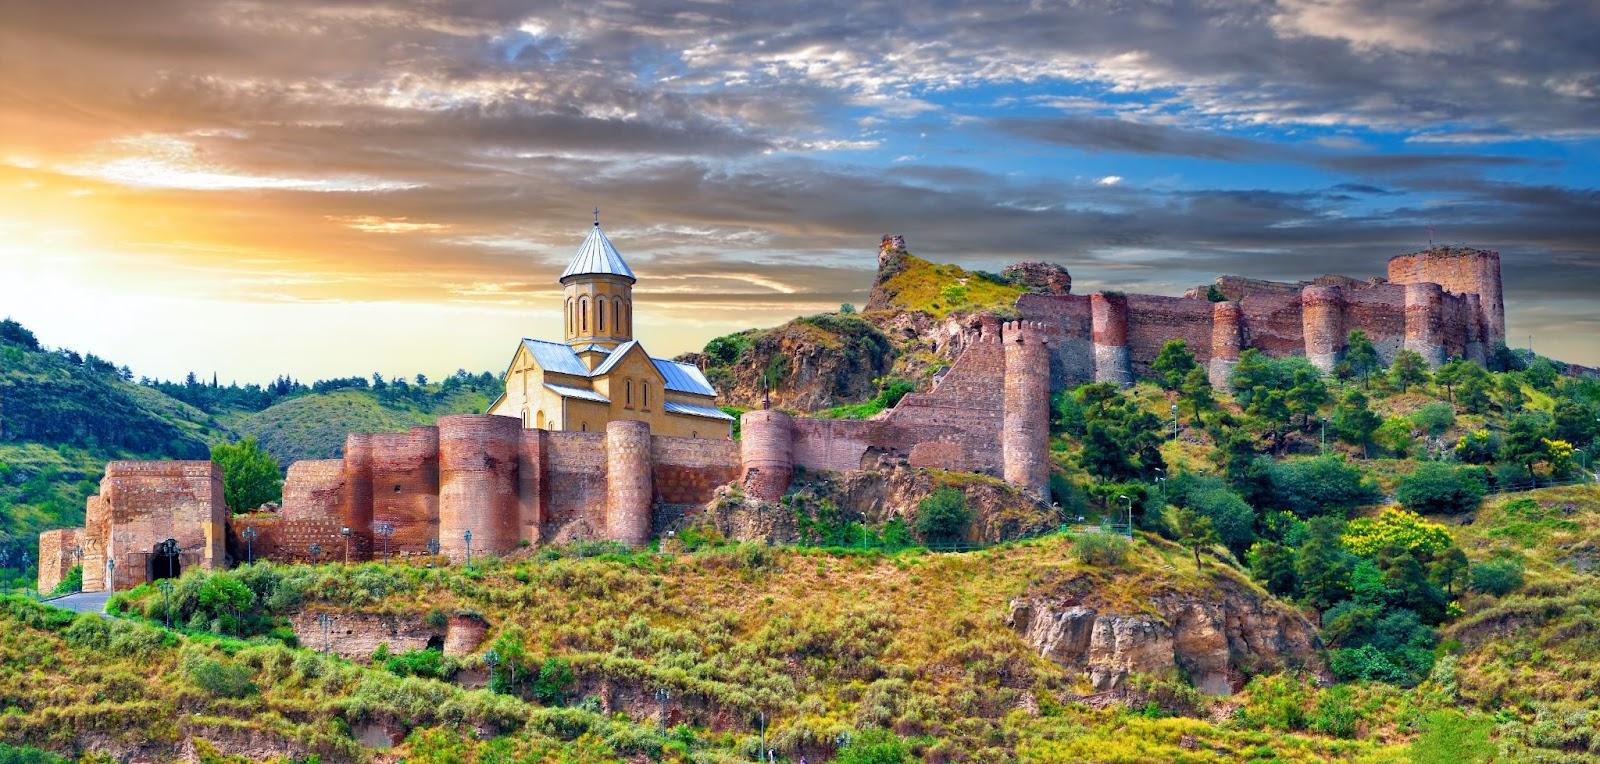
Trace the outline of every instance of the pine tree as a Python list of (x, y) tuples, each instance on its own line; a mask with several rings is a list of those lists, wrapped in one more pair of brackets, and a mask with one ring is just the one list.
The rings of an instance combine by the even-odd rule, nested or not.
[(1396, 355), (1391, 365), (1389, 376), (1391, 382), (1404, 393), (1410, 386), (1427, 384), (1429, 377), (1427, 363), (1419, 353), (1408, 349), (1401, 349)]
[(1188, 349), (1184, 340), (1174, 339), (1165, 343), (1152, 364), (1152, 371), (1160, 378), (1162, 387), (1169, 390), (1176, 390), (1182, 385), (1186, 376), (1198, 367), (1194, 356)]
[(1381, 368), (1381, 362), (1375, 347), (1366, 333), (1361, 330), (1354, 330), (1347, 337), (1347, 347), (1343, 362), (1349, 365), (1352, 374), (1362, 379), (1364, 387), (1369, 376)]

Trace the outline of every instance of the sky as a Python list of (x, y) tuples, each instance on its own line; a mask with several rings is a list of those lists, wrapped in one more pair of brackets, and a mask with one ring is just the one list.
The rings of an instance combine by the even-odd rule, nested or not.
[(1076, 288), (1176, 294), (1223, 273), (1297, 281), (1328, 272), (1381, 276), (1386, 259), (1437, 242), (1495, 249), (1502, 253), (1509, 342), (1566, 360), (1600, 366), (1600, 5), (1589, 0), (1346, 0), (950, 3), (942, 2), (424, 2), (0, 2), (0, 313), (30, 326), (45, 343), (104, 356), (142, 376), (177, 378), (190, 370), (238, 381), (503, 369), (517, 338), (559, 336), (559, 273), (586, 233), (592, 208), (637, 275), (637, 333), (656, 356), (696, 349), (714, 335), (865, 301), (881, 235), (903, 234), (914, 254), (991, 271), (1022, 259), (1057, 261), (1072, 270)]

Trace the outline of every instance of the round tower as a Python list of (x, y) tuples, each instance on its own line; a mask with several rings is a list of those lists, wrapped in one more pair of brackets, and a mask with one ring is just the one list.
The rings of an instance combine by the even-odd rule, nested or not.
[(1301, 302), (1305, 353), (1307, 358), (1312, 364), (1325, 373), (1331, 372), (1337, 364), (1344, 348), (1345, 340), (1342, 291), (1337, 286), (1309, 285), (1301, 290)]
[(647, 543), (650, 537), (653, 511), (652, 438), (648, 422), (632, 420), (614, 420), (606, 424), (607, 492), (606, 520), (608, 537), (634, 547)]
[(1419, 354), (1434, 369), (1444, 363), (1446, 354), (1443, 335), (1443, 291), (1440, 285), (1428, 282), (1405, 284), (1405, 326), (1404, 347)]
[(1001, 439), (1004, 480), (1032, 492), (1048, 504), (1050, 467), (1048, 447), (1049, 407), (1049, 354), (1044, 324), (1037, 322), (1007, 322), (1002, 329), (1005, 366), (1003, 424)]
[(741, 482), (747, 495), (762, 501), (775, 502), (782, 498), (787, 489), (793, 474), (792, 444), (793, 440), (793, 421), (789, 415), (779, 410), (750, 410), (741, 416)]
[(1231, 376), (1243, 347), (1243, 317), (1241, 304), (1235, 301), (1213, 302), (1211, 355), (1208, 365), (1208, 377), (1212, 386), (1219, 389), (1229, 389)]
[(1130, 353), (1128, 345), (1128, 308), (1127, 299), (1124, 295), (1113, 293), (1093, 293), (1091, 297), (1091, 329), (1095, 366), (1095, 381), (1116, 383), (1121, 386), (1130, 386), (1133, 382)]
[(439, 541), (442, 553), (454, 561), (465, 560), (469, 543), (472, 555), (505, 553), (514, 550), (520, 540), (520, 506), (518, 494), (518, 448), (521, 430), (519, 421), (509, 417), (485, 415), (442, 416), (438, 421), (440, 452)]
[(372, 547), (373, 499), (373, 452), (372, 435), (368, 433), (350, 433), (345, 441), (343, 459), (344, 486), (341, 512), (343, 527), (349, 531), (345, 536), (346, 549), (337, 551), (341, 557), (347, 554), (351, 561), (369, 559)]

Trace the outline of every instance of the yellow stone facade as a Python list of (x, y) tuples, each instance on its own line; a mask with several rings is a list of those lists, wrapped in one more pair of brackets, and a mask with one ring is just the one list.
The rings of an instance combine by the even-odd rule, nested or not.
[(632, 420), (649, 422), (652, 433), (671, 436), (725, 439), (731, 437), (732, 417), (715, 408), (715, 391), (695, 366), (652, 358), (634, 338), (632, 285), (637, 280), (596, 223), (562, 278), (564, 343), (527, 339), (520, 342), (504, 377), (505, 393), (491, 405), (487, 413), (521, 419), (524, 429), (603, 432), (609, 420)]

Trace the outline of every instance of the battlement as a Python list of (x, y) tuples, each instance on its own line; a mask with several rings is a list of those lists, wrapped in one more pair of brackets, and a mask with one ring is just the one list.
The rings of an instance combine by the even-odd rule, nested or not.
[(1050, 330), (1049, 325), (1040, 321), (1019, 321), (1006, 321), (1002, 326), (1001, 336), (1004, 342), (1009, 343), (1036, 344), (1047, 345), (1049, 341), (1048, 334)]

